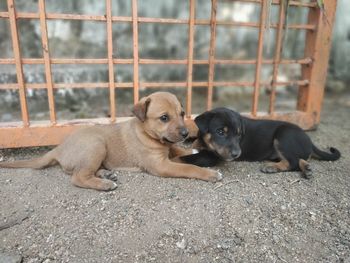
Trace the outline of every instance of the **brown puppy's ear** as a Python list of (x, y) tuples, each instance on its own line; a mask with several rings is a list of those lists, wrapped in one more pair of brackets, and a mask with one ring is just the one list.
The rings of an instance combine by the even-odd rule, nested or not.
[(209, 127), (209, 123), (211, 119), (213, 114), (210, 112), (206, 112), (196, 117), (194, 120), (201, 134), (204, 134), (208, 132)]
[(189, 134), (187, 138), (191, 138), (191, 139), (199, 137), (198, 136), (198, 127), (194, 121), (195, 120), (189, 119), (185, 119), (185, 125), (189, 132)]
[(132, 111), (135, 116), (141, 121), (143, 122), (146, 120), (147, 110), (149, 105), (151, 101), (151, 99), (146, 97), (144, 98), (143, 98), (136, 104), (134, 106)]

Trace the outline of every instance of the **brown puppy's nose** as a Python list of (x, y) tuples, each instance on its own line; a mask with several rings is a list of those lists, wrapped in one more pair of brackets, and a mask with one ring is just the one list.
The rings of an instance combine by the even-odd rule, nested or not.
[(184, 138), (186, 138), (187, 137), (189, 133), (187, 129), (187, 128), (184, 127), (180, 129), (180, 135)]

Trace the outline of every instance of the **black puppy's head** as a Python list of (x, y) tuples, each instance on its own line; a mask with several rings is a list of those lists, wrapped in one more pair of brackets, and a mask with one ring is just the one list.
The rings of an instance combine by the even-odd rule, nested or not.
[(241, 154), (240, 141), (244, 133), (244, 128), (243, 121), (241, 117), (238, 113), (228, 109), (224, 108), (219, 108), (206, 112), (200, 115), (195, 118), (195, 122), (198, 127), (199, 131), (199, 136), (210, 150), (214, 152), (226, 161), (231, 161), (238, 158)]

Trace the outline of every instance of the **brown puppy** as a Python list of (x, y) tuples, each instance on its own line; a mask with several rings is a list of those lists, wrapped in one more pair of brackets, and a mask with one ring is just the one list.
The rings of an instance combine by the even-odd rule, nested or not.
[(154, 175), (168, 177), (175, 177), (194, 178), (214, 182), (221, 179), (222, 175), (216, 171), (187, 164), (179, 163), (178, 156), (189, 154), (188, 150), (177, 147), (173, 144), (183, 140), (189, 135), (184, 123), (184, 113), (181, 105), (175, 96), (166, 92), (156, 92), (147, 97), (141, 99), (139, 103), (134, 106), (133, 112), (137, 118), (115, 125), (107, 125), (95, 126), (81, 129), (72, 134), (61, 144), (43, 156), (36, 159), (0, 163), (0, 167), (20, 168), (32, 168), (39, 169), (59, 163), (65, 172), (72, 175), (71, 179), (73, 184), (80, 187), (101, 190), (112, 190), (116, 188), (116, 183), (112, 181), (110, 170), (121, 168), (140, 168)]

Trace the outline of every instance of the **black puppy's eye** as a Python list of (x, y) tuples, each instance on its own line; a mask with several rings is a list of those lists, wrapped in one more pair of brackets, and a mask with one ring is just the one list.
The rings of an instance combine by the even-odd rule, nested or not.
[(220, 128), (216, 130), (216, 134), (218, 134), (220, 136), (224, 136), (225, 132), (223, 128)]
[(169, 116), (166, 114), (165, 114), (161, 116), (160, 119), (163, 123), (164, 121), (164, 123), (169, 121)]

